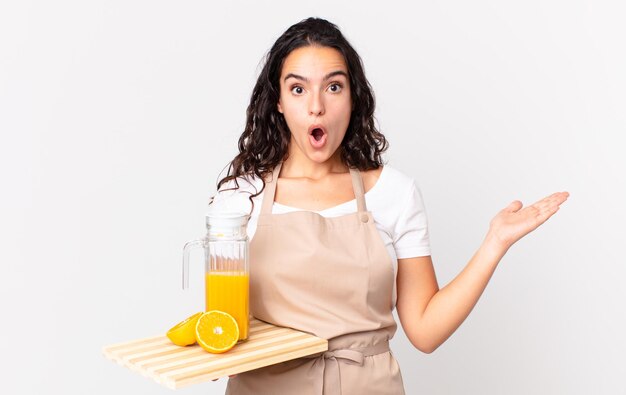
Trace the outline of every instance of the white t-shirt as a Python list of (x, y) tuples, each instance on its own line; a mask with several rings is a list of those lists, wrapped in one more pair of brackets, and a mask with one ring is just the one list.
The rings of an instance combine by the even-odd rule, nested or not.
[[(376, 183), (365, 195), (367, 208), (372, 214), (374, 221), (392, 261), (394, 268), (394, 279), (397, 274), (397, 259), (425, 256), (430, 256), (430, 250), (427, 217), (421, 193), (415, 180), (389, 165), (385, 165)], [(240, 212), (249, 213), (251, 206), (249, 196), (261, 189), (262, 183), (260, 179), (238, 178), (239, 189), (234, 191), (223, 191), (234, 186), (233, 181), (222, 187), (222, 191), (218, 192), (209, 208), (209, 212)], [(325, 217), (334, 217), (357, 212), (356, 199), (349, 201), (327, 209), (315, 212)], [(251, 241), (254, 236), (265, 190), (258, 196), (254, 198), (254, 208), (247, 226), (247, 232)], [(303, 210), (274, 202), (272, 209), (272, 214), (279, 214)], [(395, 280), (394, 282), (393, 297), (393, 304), (395, 307), (396, 297)]]

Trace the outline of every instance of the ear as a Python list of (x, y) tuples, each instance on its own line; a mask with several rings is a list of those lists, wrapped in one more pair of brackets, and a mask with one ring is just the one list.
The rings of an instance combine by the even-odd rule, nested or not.
[(279, 102), (277, 104), (277, 108), (280, 113), (283, 113), (283, 110), (279, 99)]

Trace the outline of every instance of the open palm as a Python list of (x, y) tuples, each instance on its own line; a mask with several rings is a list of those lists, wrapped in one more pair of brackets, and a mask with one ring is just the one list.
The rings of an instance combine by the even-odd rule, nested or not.
[(490, 225), (489, 233), (506, 248), (508, 248), (523, 237), (538, 227), (546, 221), (559, 210), (559, 206), (569, 197), (569, 192), (557, 192), (546, 197), (529, 206), (523, 207), (523, 203), (518, 200), (514, 201), (501, 211), (491, 220)]

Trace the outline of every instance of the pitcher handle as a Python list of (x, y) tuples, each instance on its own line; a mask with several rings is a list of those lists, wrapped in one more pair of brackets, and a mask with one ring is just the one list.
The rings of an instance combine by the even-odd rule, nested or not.
[(190, 241), (185, 244), (183, 250), (183, 268), (182, 272), (183, 278), (183, 290), (188, 288), (189, 284), (189, 256), (191, 249), (199, 247), (206, 247), (207, 240), (204, 238), (201, 239)]

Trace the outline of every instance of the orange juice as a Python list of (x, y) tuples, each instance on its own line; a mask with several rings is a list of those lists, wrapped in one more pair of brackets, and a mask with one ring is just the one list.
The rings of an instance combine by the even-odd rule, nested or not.
[(249, 315), (249, 276), (246, 272), (232, 271), (210, 271), (205, 277), (206, 311), (215, 310), (219, 310), (227, 313), (234, 317), (237, 322), (240, 332), (239, 339), (244, 340), (248, 338)]

